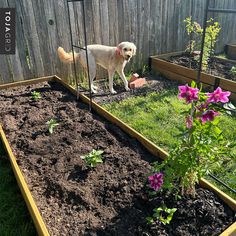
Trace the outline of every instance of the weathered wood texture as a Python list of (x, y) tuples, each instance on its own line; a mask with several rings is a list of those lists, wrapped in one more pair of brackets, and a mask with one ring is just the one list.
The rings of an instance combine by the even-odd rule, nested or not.
[[(174, 51), (179, 51), (185, 49), (188, 39), (183, 21), (188, 16), (191, 14), (191, 5), (193, 1), (192, 11), (194, 19), (202, 24), (205, 4), (205, 0), (113, 0), (87, 0), (85, 1), (88, 44), (99, 43), (109, 45), (116, 45), (122, 41), (133, 41), (137, 46), (137, 56), (132, 61), (127, 69), (132, 68), (136, 69), (147, 63), (149, 56)], [(62, 46), (67, 50), (71, 49), (68, 18), (68, 12), (66, 0), (0, 0), (0, 7), (16, 7), (17, 14), (16, 19), (16, 37), (16, 55), (0, 55), (0, 83), (3, 83), (43, 76), (55, 74), (67, 79), (73, 77), (73, 66), (64, 65), (59, 61), (56, 51), (58, 46)], [(222, 28), (217, 46), (217, 51), (222, 51), (225, 44), (235, 42), (236, 40), (236, 14), (209, 13), (209, 17), (212, 16), (220, 22)], [(80, 1), (75, 3), (69, 3), (74, 43), (84, 47), (82, 9), (82, 5)], [(211, 0), (211, 5), (220, 8), (232, 8), (236, 9), (236, 0)]]

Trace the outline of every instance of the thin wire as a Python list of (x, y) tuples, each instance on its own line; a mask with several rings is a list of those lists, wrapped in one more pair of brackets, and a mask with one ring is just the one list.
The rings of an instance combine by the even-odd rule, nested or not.
[(79, 91), (78, 80), (76, 68), (75, 57), (74, 55), (75, 51), (74, 53), (73, 41), (72, 30), (70, 18), (69, 2), (68, 0), (67, 3), (68, 14), (69, 20), (69, 30), (70, 32), (71, 46), (73, 58), (73, 64), (75, 76), (76, 85), (77, 97), (77, 101), (79, 97)]
[(202, 64), (204, 51), (204, 45), (205, 41), (206, 29), (207, 22), (208, 12), (209, 4), (209, 0), (206, 0), (206, 6), (204, 18), (203, 27), (203, 33), (201, 45), (201, 51), (200, 56), (199, 67), (197, 77), (197, 82), (198, 86), (200, 84), (200, 80), (202, 68)]
[(87, 72), (89, 84), (89, 95), (90, 99), (89, 104), (89, 111), (91, 111), (92, 107), (92, 98), (91, 85), (90, 74), (89, 63), (88, 56), (87, 41), (86, 27), (85, 20), (86, 20), (85, 13), (85, 6), (84, 1), (82, 1), (83, 11), (83, 20), (84, 36), (85, 42), (86, 56), (87, 68)]
[[(71, 44), (73, 56), (73, 60), (74, 68), (76, 82), (77, 96), (77, 100), (79, 97), (79, 92), (78, 79), (77, 75), (75, 59), (74, 52), (74, 48), (78, 48), (84, 50), (85, 50), (86, 54), (87, 70), (88, 79), (89, 83), (89, 96), (90, 100), (89, 105), (89, 111), (91, 111), (92, 107), (92, 100), (91, 83), (90, 79), (89, 62), (88, 57), (87, 42), (86, 25), (85, 9), (84, 0), (67, 0), (67, 4), (69, 19), (69, 24), (71, 40)], [(69, 2), (82, 2), (83, 23), (84, 35), (85, 42), (85, 46), (84, 48), (79, 46), (74, 45), (73, 43), (72, 30), (70, 18)]]
[(221, 184), (225, 187), (232, 192), (236, 194), (236, 190), (233, 189), (222, 181), (215, 176), (209, 173), (208, 175), (215, 180)]
[[(193, 22), (193, 0), (191, 0), (191, 3), (190, 1), (191, 5), (190, 13), (191, 19), (191, 26)], [(192, 47), (193, 33), (194, 32), (190, 32), (190, 36), (189, 34), (190, 40), (190, 54), (193, 48)], [(190, 69), (191, 67), (191, 59), (190, 61)]]

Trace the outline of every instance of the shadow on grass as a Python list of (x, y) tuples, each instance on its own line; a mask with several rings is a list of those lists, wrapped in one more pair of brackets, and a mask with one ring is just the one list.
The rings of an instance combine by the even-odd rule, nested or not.
[(2, 141), (0, 139), (0, 236), (33, 236), (37, 235), (32, 221), (29, 214), (26, 206), (19, 189), (12, 170), (10, 163), (3, 147)]

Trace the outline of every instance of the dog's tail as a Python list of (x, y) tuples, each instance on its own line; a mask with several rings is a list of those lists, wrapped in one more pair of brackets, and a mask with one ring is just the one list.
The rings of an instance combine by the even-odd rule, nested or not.
[[(72, 52), (68, 53), (61, 47), (58, 47), (57, 51), (58, 53), (59, 58), (62, 62), (67, 63), (72, 63), (73, 61), (73, 54)], [(77, 53), (74, 54), (75, 60), (76, 60), (79, 54)]]

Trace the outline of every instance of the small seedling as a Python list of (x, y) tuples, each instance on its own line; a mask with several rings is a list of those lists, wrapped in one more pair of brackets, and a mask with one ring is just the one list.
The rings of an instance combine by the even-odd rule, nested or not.
[(57, 120), (51, 119), (45, 123), (48, 125), (48, 130), (51, 135), (53, 133), (53, 129), (57, 126), (60, 125), (55, 121)]
[(231, 66), (233, 67), (230, 69), (230, 75), (235, 76), (236, 74), (236, 67), (235, 66)]
[(31, 98), (36, 101), (37, 100), (41, 98), (41, 96), (40, 92), (33, 91), (32, 93), (31, 91)]
[(154, 213), (153, 216), (149, 217), (146, 218), (148, 224), (154, 224), (154, 223), (159, 221), (163, 224), (165, 225), (170, 223), (177, 208), (168, 208), (164, 205), (158, 208), (153, 209)]
[(99, 163), (103, 163), (102, 156), (103, 151), (99, 150), (97, 150), (93, 149), (90, 153), (84, 156), (81, 156), (81, 159), (85, 160), (86, 164), (91, 167), (97, 167), (95, 166)]

